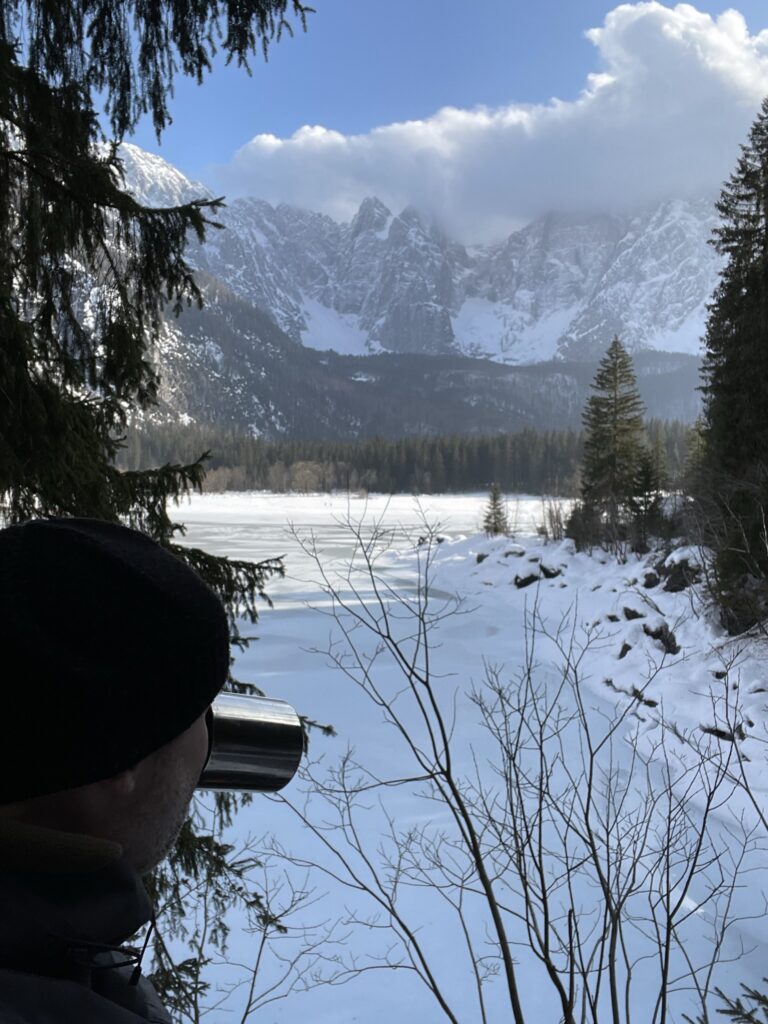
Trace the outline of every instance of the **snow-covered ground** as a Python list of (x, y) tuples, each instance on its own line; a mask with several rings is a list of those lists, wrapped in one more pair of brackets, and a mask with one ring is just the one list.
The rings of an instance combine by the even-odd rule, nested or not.
[[(622, 853), (625, 863), (646, 869), (655, 850), (676, 850), (670, 900), (680, 900), (679, 937), (686, 955), (697, 966), (710, 956), (712, 938), (721, 935), (720, 963), (711, 976), (697, 976), (734, 994), (742, 981), (758, 985), (764, 973), (768, 833), (757, 814), (768, 801), (766, 648), (758, 637), (746, 644), (722, 634), (695, 587), (671, 593), (655, 570), (660, 554), (621, 563), (601, 552), (576, 554), (568, 541), (547, 541), (535, 532), (545, 516), (541, 499), (522, 497), (509, 503), (515, 535), (492, 539), (478, 533), (485, 496), (204, 495), (180, 510), (189, 542), (210, 550), (253, 560), (284, 553), (288, 577), (270, 586), (274, 609), (265, 609), (257, 629), (259, 639), (237, 658), (237, 674), (337, 730), (334, 738), (312, 735), (310, 758), (321, 780), (352, 746), (357, 762), (380, 781), (419, 776), (418, 766), (385, 709), (328, 657), (344, 658), (343, 628), (378, 608), (347, 522), (361, 523), (364, 538), (377, 524), (392, 534), (383, 535), (376, 567), (381, 587), (390, 587), (395, 603), (391, 631), (413, 653), (414, 610), (427, 551), (433, 552), (430, 609), (450, 612), (431, 629), (430, 672), (438, 705), (453, 724), (451, 740), (457, 774), (470, 779), (475, 772), (484, 786), (498, 783), (492, 765), (499, 760), (470, 695), (489, 673), (504, 683), (529, 678), (540, 701), (558, 704), (566, 718), (558, 757), (552, 763), (553, 788), (566, 804), (568, 772), (577, 777), (585, 756), (585, 733), (572, 712), (582, 711), (593, 741), (610, 733), (597, 759), (603, 771), (607, 764), (624, 802), (618, 812), (636, 823), (639, 809), (653, 802), (651, 829)], [(294, 889), (314, 894), (289, 921), (292, 931), (275, 945), (285, 956), (332, 928), (335, 940), (319, 947), (326, 960), (304, 961), (306, 990), (267, 1004), (252, 1019), (277, 1024), (305, 1016), (316, 1023), (448, 1020), (413, 970), (381, 966), (387, 960), (402, 961), (403, 949), (386, 927), (387, 912), (361, 891), (328, 877), (347, 874), (339, 854), (361, 871), (366, 863), (348, 845), (341, 830), (321, 831), (333, 817), (334, 790), (324, 802), (306, 780), (292, 783), (284, 794), (288, 802), (259, 798), (240, 815), (235, 834), (271, 835), (295, 860), (319, 864), (326, 872), (272, 863), (272, 885), (288, 870)], [(482, 1020), (467, 956), (467, 937), (478, 957), (493, 951), (486, 911), (474, 891), (465, 895), (465, 921), (449, 906), (449, 892), (414, 882), (425, 861), (424, 843), (449, 842), (454, 832), (450, 814), (435, 800), (425, 800), (423, 783), (371, 788), (355, 821), (368, 864), (382, 879), (393, 877), (393, 838), (385, 838), (388, 828), (420, 845), (422, 865), (401, 878), (397, 904), (414, 930), (448, 1002), (462, 1024)], [(543, 966), (528, 951), (524, 924), (514, 917), (519, 891), (512, 869), (496, 880), (500, 902), (510, 910), (507, 920), (527, 1024), (556, 1024), (562, 1018)], [(633, 1021), (651, 1024), (658, 987), (651, 900), (632, 901), (625, 935), (630, 960), (650, 955), (634, 968)], [(364, 627), (350, 635), (362, 658), (363, 682), (402, 714), (422, 744), (419, 720), (403, 675), (386, 652), (379, 654), (365, 677), (376, 639)], [(693, 847), (683, 848), (706, 804), (705, 791), (721, 773), (700, 870), (686, 891), (684, 866), (693, 862)], [(600, 903), (596, 887), (586, 871), (575, 878), (571, 899), (584, 929)], [(499, 976), (487, 985), (487, 1021), (511, 1021), (504, 982)], [(258, 945), (234, 921), (229, 957), (233, 963), (253, 963)], [(669, 1021), (696, 1010), (688, 982), (673, 984)], [(734, 887), (707, 901), (715, 877), (728, 878), (741, 849), (740, 875)], [(211, 1018), (241, 1020), (244, 990), (239, 989)], [(674, 802), (686, 795), (687, 826), (674, 837), (658, 831), (671, 823), (681, 824)], [(214, 980), (221, 985), (243, 976), (241, 967), (217, 967)], [(348, 604), (349, 614), (319, 582), (321, 569)], [(256, 990), (275, 979), (280, 963), (269, 959)], [(431, 546), (417, 543), (433, 522), (443, 540)], [(673, 956), (672, 977), (690, 969), (680, 951)], [(553, 904), (564, 899), (553, 874), (549, 875)], [(353, 960), (364, 971), (340, 985)], [(754, 800), (733, 785), (743, 775)], [(316, 985), (318, 977), (337, 975), (337, 985)], [(695, 564), (694, 550), (671, 555)], [(528, 726), (537, 706), (529, 693)], [(557, 848), (550, 822), (547, 842)]]

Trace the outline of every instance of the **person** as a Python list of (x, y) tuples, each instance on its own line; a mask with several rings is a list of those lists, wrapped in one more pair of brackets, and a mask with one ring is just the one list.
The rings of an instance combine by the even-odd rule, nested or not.
[(115, 524), (75, 518), (31, 521), (0, 530), (0, 669), (2, 684), (0, 763), (0, 1023), (5, 1024), (123, 1024), (170, 1021), (150, 983), (140, 974), (140, 953), (124, 944), (152, 919), (152, 907), (141, 880), (171, 850), (209, 752), (206, 712), (226, 679), (229, 663), (229, 629), (221, 601), (187, 565), (142, 534)]

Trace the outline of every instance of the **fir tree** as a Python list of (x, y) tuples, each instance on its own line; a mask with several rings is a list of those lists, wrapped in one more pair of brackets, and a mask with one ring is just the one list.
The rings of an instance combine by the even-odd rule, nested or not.
[(705, 422), (710, 464), (737, 478), (757, 462), (763, 462), (768, 441), (768, 417), (765, 404), (768, 399), (768, 181), (768, 103), (766, 99), (744, 145), (734, 173), (724, 186), (716, 206), (721, 224), (714, 230), (711, 245), (726, 259), (709, 311), (705, 340), (706, 350), (704, 365)]
[(706, 351), (703, 369), (704, 413), (705, 418), (703, 471), (700, 475), (699, 505), (708, 541), (715, 547), (719, 595), (729, 627), (738, 631), (764, 616), (768, 603), (768, 550), (765, 521), (768, 510), (768, 282), (768, 102), (766, 98), (742, 148), (735, 171), (723, 187), (716, 207), (721, 220), (710, 242), (725, 261), (709, 311), (705, 340)]
[(663, 525), (663, 492), (667, 485), (666, 459), (659, 437), (651, 448), (644, 448), (641, 453), (632, 493), (627, 502), (633, 547), (637, 552), (647, 552), (651, 535), (659, 533)]
[(703, 417), (699, 417), (693, 425), (689, 428), (686, 440), (686, 455), (683, 467), (683, 490), (689, 495), (701, 495), (706, 477), (705, 470), (707, 461), (706, 442), (706, 427)]
[(585, 432), (581, 495), (585, 506), (600, 516), (606, 524), (610, 539), (617, 539), (622, 525), (624, 514), (638, 491), (638, 479), (645, 452), (643, 413), (644, 409), (637, 387), (632, 361), (618, 338), (614, 338), (598, 368), (592, 387), (594, 393), (588, 400), (583, 417)]
[(500, 487), (497, 483), (493, 483), (490, 488), (488, 501), (484, 511), (483, 528), (487, 535), (494, 536), (509, 533), (509, 527), (503, 495)]

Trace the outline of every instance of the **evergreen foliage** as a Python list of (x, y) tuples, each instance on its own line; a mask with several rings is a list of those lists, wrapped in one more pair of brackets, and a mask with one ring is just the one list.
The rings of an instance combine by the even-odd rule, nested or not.
[[(158, 381), (150, 356), (164, 317), (201, 298), (183, 254), (189, 232), (202, 239), (221, 200), (197, 200), (176, 208), (156, 209), (140, 205), (124, 188), (117, 145), (145, 111), (151, 113), (158, 134), (169, 121), (167, 100), (176, 67), (202, 80), (216, 44), (241, 64), (257, 44), (263, 48), (287, 26), (284, 16), (289, 6), (303, 19), (306, 10), (295, 0), (256, 0), (235, 4), (206, 0), (194, 5), (171, 0), (156, 3), (29, 0), (19, 5), (5, 5), (0, 23), (0, 332), (0, 505), (5, 522), (50, 515), (81, 515), (126, 522), (158, 540), (187, 561), (201, 563), (202, 555), (172, 542), (180, 526), (170, 521), (167, 502), (202, 486), (204, 467), (200, 449), (183, 465), (173, 456), (160, 467), (122, 473), (115, 466), (129, 416), (154, 405)], [(229, 569), (223, 561), (212, 581), (229, 609), (234, 628), (239, 614), (256, 619), (255, 596), (281, 565), (270, 562), (244, 569)], [(108, 143), (100, 128), (94, 101), (104, 100), (113, 136)]]
[(734, 172), (724, 186), (716, 206), (721, 220), (710, 243), (726, 259), (709, 311), (705, 340), (706, 351), (703, 369), (705, 447), (698, 499), (707, 541), (715, 547), (718, 595), (727, 625), (736, 632), (764, 617), (768, 608), (768, 548), (765, 521), (768, 504), (768, 244), (768, 102), (766, 98), (743, 146)]
[(750, 131), (747, 144), (742, 147), (736, 170), (723, 187), (716, 207), (721, 223), (714, 231), (711, 245), (726, 259), (709, 311), (705, 340), (706, 350), (703, 374), (706, 433), (710, 464), (734, 478), (743, 475), (744, 469), (764, 461), (768, 441), (768, 417), (765, 413), (768, 396), (768, 345), (765, 338), (768, 321), (768, 97)]
[[(270, 575), (281, 570), (277, 563), (229, 569), (171, 542), (178, 529), (167, 513), (167, 502), (202, 486), (204, 467), (200, 449), (184, 465), (171, 457), (161, 467), (122, 472), (115, 466), (129, 416), (154, 405), (158, 381), (150, 356), (164, 315), (180, 313), (186, 303), (200, 303), (200, 293), (183, 253), (189, 233), (202, 239), (221, 200), (197, 200), (176, 208), (156, 209), (140, 205), (124, 188), (117, 145), (144, 113), (151, 113), (158, 134), (169, 121), (167, 102), (176, 69), (201, 81), (217, 46), (240, 64), (289, 26), (284, 16), (289, 8), (303, 21), (306, 10), (298, 0), (203, 0), (193, 5), (176, 0), (148, 4), (135, 0), (57, 3), (52, 0), (28, 0), (18, 5), (5, 5), (0, 20), (0, 333), (0, 501), (4, 520), (14, 522), (34, 516), (81, 515), (124, 522), (144, 531), (192, 563), (202, 566), (229, 608), (234, 626), (238, 614), (256, 618), (255, 598)], [(94, 100), (104, 101), (112, 135), (109, 143), (100, 129)]]
[(490, 488), (488, 501), (484, 511), (483, 522), (483, 529), (488, 535), (493, 536), (509, 533), (509, 528), (504, 499), (501, 488), (497, 483), (493, 483)]
[(585, 505), (600, 512), (614, 532), (618, 531), (623, 512), (638, 491), (638, 476), (645, 453), (644, 407), (637, 388), (632, 361), (618, 337), (614, 337), (599, 366), (592, 385), (593, 393), (588, 400), (583, 417), (585, 432), (581, 495)]
[[(214, 490), (255, 490), (296, 491), (369, 490), (387, 493), (422, 493), (484, 491), (495, 480), (505, 493), (530, 493), (570, 497), (578, 494), (584, 434), (576, 431), (538, 431), (527, 429), (510, 434), (455, 436), (414, 436), (392, 439), (376, 438), (350, 442), (296, 440), (266, 441), (235, 431), (197, 425), (147, 424), (129, 431), (120, 459), (125, 468), (136, 469), (211, 450), (204, 488)], [(687, 454), (688, 425), (677, 421), (650, 420), (646, 426), (650, 445), (668, 471), (670, 489), (680, 485)]]
[[(730, 998), (717, 988), (717, 995), (722, 999), (724, 1004), (723, 1008), (718, 1009), (718, 1013), (737, 1024), (766, 1024), (768, 1020), (768, 995), (748, 986), (742, 985), (743, 995), (734, 999)], [(701, 1020), (700, 1024), (707, 1024)], [(768, 982), (768, 978), (763, 980)]]
[(656, 421), (646, 426), (643, 419), (644, 407), (638, 391), (632, 361), (618, 337), (614, 337), (598, 368), (583, 416), (585, 430), (580, 502), (573, 508), (568, 525), (568, 533), (582, 547), (604, 544), (618, 552), (628, 544), (636, 551), (647, 551), (650, 535), (665, 532), (662, 506), (663, 493), (671, 484), (668, 468), (671, 455), (677, 477), (684, 460), (685, 442), (670, 444), (665, 430)]
[[(170, 121), (168, 101), (176, 73), (202, 80), (217, 49), (241, 65), (290, 27), (286, 17), (292, 13), (302, 24), (308, 9), (295, 0), (24, 0), (4, 5), (0, 17), (0, 467), (0, 518), (7, 523), (37, 516), (78, 515), (125, 522), (152, 536), (200, 571), (225, 601), (236, 642), (238, 616), (254, 621), (267, 579), (283, 569), (277, 560), (254, 564), (227, 561), (174, 543), (174, 535), (183, 528), (169, 519), (168, 502), (203, 486), (205, 456), (199, 450), (184, 464), (173, 456), (160, 466), (122, 472), (115, 465), (129, 417), (154, 406), (159, 381), (151, 357), (163, 319), (202, 299), (183, 251), (189, 234), (203, 240), (222, 201), (202, 199), (160, 210), (142, 205), (125, 189), (118, 146), (145, 113), (151, 116), (158, 136)], [(174, 857), (154, 878), (154, 892), (167, 895), (184, 876), (208, 877), (228, 849), (219, 839), (187, 828)], [(198, 964), (191, 978), (169, 965), (160, 928), (154, 944), (157, 967), (170, 978), (164, 992), (176, 1009), (201, 982)], [(223, 824), (235, 803), (223, 799), (217, 812)], [(97, 104), (103, 104), (110, 137), (101, 129)], [(183, 924), (171, 914), (172, 934), (185, 935)]]
[(702, 492), (706, 461), (706, 424), (701, 416), (688, 431), (686, 446), (687, 452), (683, 469), (683, 490), (690, 495), (698, 495)]
[[(123, 187), (117, 144), (145, 112), (151, 113), (158, 134), (169, 121), (167, 101), (176, 68), (200, 80), (209, 67), (215, 40), (229, 58), (245, 64), (249, 52), (281, 32), (287, 7), (304, 16), (299, 0), (248, 0), (244, 3), (203, 0), (193, 5), (176, 0), (148, 4), (137, 0), (57, 3), (53, 0), (27, 0), (19, 5), (4, 5), (0, 27), (0, 334), (3, 340), (0, 358), (0, 489), (8, 520), (51, 514), (81, 514), (110, 519), (127, 516), (148, 494), (181, 493), (200, 482), (200, 465), (183, 470), (169, 465), (160, 473), (121, 481), (112, 466), (129, 410), (144, 409), (155, 401), (158, 380), (150, 356), (165, 307), (175, 312), (201, 298), (183, 254), (189, 232), (201, 239), (221, 201), (199, 200), (171, 210), (141, 206)], [(113, 137), (108, 143), (100, 128), (94, 98), (104, 101)]]
[(629, 496), (626, 506), (633, 534), (632, 538), (633, 546), (637, 551), (647, 551), (650, 535), (662, 533), (663, 510), (662, 512), (663, 492), (666, 486), (666, 465), (662, 449), (657, 445), (652, 449), (645, 448), (641, 453), (633, 493)]

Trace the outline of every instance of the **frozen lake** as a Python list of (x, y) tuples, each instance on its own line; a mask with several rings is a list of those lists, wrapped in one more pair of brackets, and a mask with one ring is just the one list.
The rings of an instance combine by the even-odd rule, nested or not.
[[(324, 554), (333, 559), (346, 559), (352, 551), (348, 530), (342, 522), (348, 517), (370, 521), (384, 517), (389, 525), (410, 532), (418, 531), (424, 518), (440, 525), (440, 531), (448, 536), (477, 533), (480, 529), (487, 495), (483, 493), (464, 495), (392, 496), (372, 495), (367, 498), (343, 495), (308, 495), (255, 492), (196, 495), (180, 508), (177, 516), (188, 528), (186, 542), (231, 557), (260, 560), (282, 554), (286, 556), (288, 586), (278, 583), (273, 596), (278, 602), (284, 592), (290, 591), (295, 580), (305, 578), (310, 563), (291, 535), (291, 523), (304, 536), (314, 531), (320, 541)], [(544, 520), (544, 506), (541, 497), (517, 496), (508, 500), (508, 516), (513, 532), (533, 533)]]
[[(324, 569), (343, 572), (352, 557), (355, 545), (345, 521), (349, 518), (369, 528), (382, 520), (394, 533), (393, 543), (400, 547), (411, 546), (423, 530), (425, 519), (439, 528), (440, 534), (452, 538), (479, 533), (487, 494), (423, 496), (418, 498), (406, 495), (373, 495), (366, 499), (339, 495), (305, 495), (258, 492), (199, 495), (180, 508), (178, 517), (187, 527), (185, 542), (228, 557), (258, 561), (279, 555), (285, 558), (286, 578), (273, 580), (267, 589), (275, 607), (263, 606), (255, 632), (259, 639), (237, 658), (237, 677), (255, 683), (269, 695), (282, 698), (300, 707), (302, 713), (318, 721), (332, 721), (341, 734), (353, 739), (358, 733), (358, 722), (347, 722), (348, 701), (327, 690), (342, 681), (324, 671), (322, 687), (317, 684), (324, 660), (308, 648), (321, 644), (329, 628), (315, 611), (328, 603), (318, 586), (318, 567), (296, 538), (314, 538)], [(509, 501), (509, 522), (522, 533), (534, 533), (545, 517), (541, 497), (518, 496)], [(408, 587), (410, 581), (400, 565), (382, 567), (393, 585)]]
[[(465, 599), (465, 606), (432, 629), (431, 669), (445, 713), (454, 724), (452, 743), (462, 772), (469, 773), (492, 754), (469, 694), (490, 663), (510, 677), (530, 658), (537, 685), (556, 688), (565, 645), (578, 652), (580, 690), (591, 720), (600, 729), (618, 706), (626, 706), (640, 751), (658, 751), (668, 715), (677, 737), (692, 735), (713, 715), (712, 680), (722, 677), (723, 652), (687, 593), (646, 592), (641, 585), (646, 566), (632, 556), (625, 565), (573, 553), (568, 544), (546, 543), (535, 532), (546, 516), (541, 498), (521, 497), (508, 504), (515, 538), (492, 540), (478, 534), (487, 495), (369, 497), (257, 494), (201, 495), (179, 509), (178, 518), (188, 526), (186, 542), (220, 554), (257, 561), (282, 554), (287, 577), (268, 586), (274, 608), (264, 607), (250, 648), (237, 656), (236, 675), (293, 704), (304, 716), (334, 725), (337, 737), (312, 736), (310, 753), (315, 775), (324, 779), (349, 749), (378, 782), (414, 772), (401, 737), (384, 720), (386, 703), (404, 700), (403, 672), (361, 629), (351, 635), (363, 658), (358, 662), (386, 702), (379, 706), (327, 656), (339, 650), (339, 623), (329, 614), (334, 608), (308, 547), (314, 544), (323, 571), (348, 601), (352, 616), (377, 607), (372, 582), (349, 567), (356, 548), (347, 521), (363, 522), (363, 532), (381, 522), (393, 532), (377, 566), (380, 584), (403, 598), (392, 618), (394, 631), (408, 636), (421, 556), (417, 542), (428, 520), (446, 540), (436, 548), (435, 608), (453, 593)], [(299, 863), (287, 868), (277, 859), (272, 866), (285, 891), (311, 893), (260, 975), (260, 986), (269, 987), (299, 948), (330, 928), (336, 941), (321, 943), (321, 959), (306, 958), (288, 997), (266, 1002), (249, 1018), (262, 1024), (287, 1024), (300, 1014), (320, 1023), (448, 1020), (411, 968), (381, 968), (397, 956), (384, 928), (387, 913), (360, 892), (341, 885), (337, 854), (348, 849), (337, 826), (330, 829), (334, 802), (320, 801), (307, 782), (296, 781), (285, 790), (293, 810), (278, 799), (258, 798), (237, 820), (236, 839), (254, 836), (263, 851), (274, 838)], [(437, 890), (404, 879), (399, 896), (461, 1024), (480, 1022), (466, 942), (471, 937), (480, 958), (492, 947), (475, 893), (467, 893), (466, 928)], [(391, 875), (393, 848), (385, 833), (393, 828), (416, 837), (454, 828), (445, 808), (423, 799), (416, 784), (374, 789), (355, 826), (368, 858), (352, 857), (358, 868)], [(723, 937), (718, 982), (734, 993), (741, 981), (760, 982), (765, 941), (763, 879), (753, 874), (767, 864), (763, 847), (749, 850), (750, 885), (730, 894), (733, 925)], [(520, 965), (528, 1023), (554, 1024), (561, 1017), (541, 967), (526, 950), (524, 929), (511, 915), (511, 934)], [(709, 936), (718, 930), (718, 910), (696, 908), (708, 890), (698, 879), (690, 891), (676, 890), (689, 909), (682, 928), (691, 962), (707, 955)], [(215, 984), (232, 983), (253, 960), (258, 943), (234, 919), (228, 962), (216, 968)], [(733, 794), (718, 805), (715, 841), (729, 860), (743, 804)], [(615, 744), (617, 778), (629, 779), (626, 798), (631, 809), (640, 799), (631, 775), (638, 765), (620, 733)], [(502, 979), (486, 984), (486, 1021), (495, 1024), (510, 1020)], [(637, 978), (654, 978), (639, 922), (630, 945)], [(730, 654), (745, 693), (763, 676), (760, 661)], [(210, 1018), (215, 1022), (242, 1018), (244, 991), (240, 987)], [(349, 968), (351, 960), (366, 965), (364, 973), (345, 984), (317, 985), (318, 976)], [(632, 999), (636, 1020), (651, 1024), (653, 998), (646, 1004), (641, 981)], [(534, 658), (525, 626), (535, 608), (549, 637), (539, 637)], [(583, 757), (583, 742), (565, 742), (557, 771)], [(671, 657), (654, 637), (662, 623), (673, 635), (678, 654)], [(593, 888), (575, 885), (586, 922), (595, 897)], [(744, 716), (766, 717), (757, 683)], [(672, 750), (678, 775), (685, 776), (687, 747)], [(511, 904), (516, 897), (502, 873), (497, 884)], [(300, 820), (302, 813), (322, 828), (319, 835)], [(406, 708), (404, 718), (418, 730), (418, 715)], [(765, 773), (755, 772), (756, 792), (765, 786)], [(661, 777), (655, 763), (648, 776), (657, 785)], [(632, 703), (638, 686), (643, 687), (643, 704)], [(536, 586), (519, 587), (531, 575)]]

